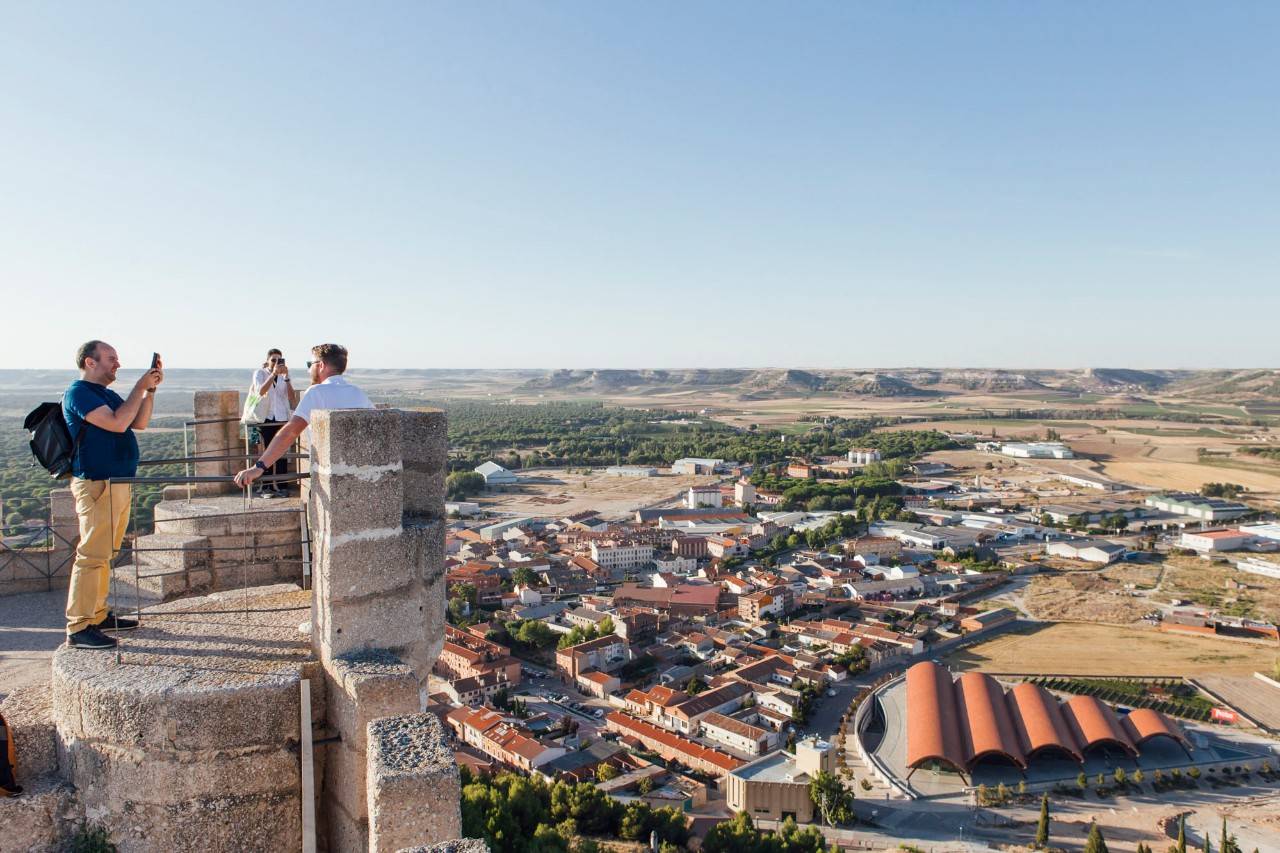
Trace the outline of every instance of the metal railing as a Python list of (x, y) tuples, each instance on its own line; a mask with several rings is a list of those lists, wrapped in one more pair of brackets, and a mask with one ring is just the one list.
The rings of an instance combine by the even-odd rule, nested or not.
[[(76, 525), (76, 535), (69, 539), (54, 524), (51, 496), (44, 496), (44, 521), (38, 524), (0, 525), (0, 594), (20, 584), (28, 592), (41, 585), (47, 591), (54, 590), (54, 582), (69, 577), (74, 564), (78, 539), (78, 521), (72, 520), (62, 526)], [(267, 563), (295, 563), (301, 566), (301, 579), (304, 586), (310, 586), (310, 538), (305, 507), (249, 507), (249, 489), (243, 492), (244, 504), (241, 510), (234, 512), (165, 517), (158, 524), (214, 518), (229, 518), (256, 515), (286, 514), (299, 516), (300, 536), (297, 540), (266, 545), (248, 542), (248, 525), (243, 531), (247, 541), (238, 546), (178, 547), (139, 547), (138, 539), (148, 534), (137, 527), (139, 491), (130, 490), (129, 524), (131, 529), (127, 531), (119, 549), (112, 552), (112, 563), (128, 550), (135, 570), (135, 611), (141, 611), (138, 581), (143, 578), (155, 578), (188, 573), (189, 569), (141, 574), (137, 555), (151, 553), (193, 551), (254, 554), (297, 547), (302, 549), (302, 557), (271, 556), (268, 561), (254, 560), (221, 564), (218, 569), (225, 570), (243, 567), (247, 576), (249, 569)], [(234, 478), (228, 475), (174, 475), (119, 477), (108, 481), (107, 496), (111, 500), (110, 484), (145, 485), (233, 484)], [(309, 473), (263, 475), (256, 482), (268, 485), (299, 482), (309, 478)], [(189, 457), (185, 459), (146, 460), (138, 464), (174, 464), (196, 460)], [(241, 458), (239, 454), (229, 454), (228, 459)], [(153, 522), (151, 532), (156, 532), (157, 522)], [(108, 511), (114, 517), (114, 507)]]
[[(191, 466), (199, 462), (228, 461), (242, 459), (247, 460), (253, 456), (250, 444), (250, 436), (251, 426), (243, 423), (241, 417), (223, 417), (219, 418), (188, 419), (183, 422), (183, 457), (179, 459), (148, 461), (138, 464), (184, 464), (184, 472), (188, 477), (193, 476)], [(194, 426), (233, 423), (239, 424), (243, 450), (239, 447), (216, 448), (200, 452), (192, 452), (190, 448), (190, 431)], [(281, 459), (292, 460), (309, 458), (309, 455), (299, 452), (299, 441), (295, 439), (290, 451), (282, 456)], [(188, 501), (192, 498), (193, 490), (188, 487), (187, 496)], [(265, 477), (259, 480), (266, 481)]]
[[(42, 581), (46, 590), (53, 590), (55, 579), (68, 576), (74, 560), (76, 540), (65, 538), (53, 524), (51, 497), (47, 496), (43, 498), (44, 508), (44, 521), (34, 525), (29, 522), (15, 525), (0, 524), (0, 595), (9, 587), (20, 584), (37, 587)], [(25, 568), (31, 576), (22, 578), (17, 577), (19, 568)]]

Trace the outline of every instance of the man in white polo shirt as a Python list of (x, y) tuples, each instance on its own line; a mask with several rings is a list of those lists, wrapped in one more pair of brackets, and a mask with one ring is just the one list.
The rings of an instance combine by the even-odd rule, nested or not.
[(314, 410), (331, 409), (370, 409), (374, 406), (362, 390), (347, 381), (343, 375), (347, 367), (348, 351), (338, 344), (321, 344), (312, 348), (313, 360), (307, 362), (312, 384), (302, 396), (288, 422), (277, 433), (269, 445), (254, 465), (235, 475), (235, 483), (242, 488), (252, 483), (270, 469), (275, 462), (284, 455), (297, 437), (308, 428), (311, 414)]

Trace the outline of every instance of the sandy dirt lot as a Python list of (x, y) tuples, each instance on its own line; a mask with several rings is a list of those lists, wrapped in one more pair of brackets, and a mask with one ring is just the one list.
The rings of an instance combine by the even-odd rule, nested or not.
[(1021, 674), (1080, 674), (1172, 676), (1201, 674), (1250, 675), (1255, 671), (1270, 672), (1280, 649), (1253, 644), (1163, 634), (1152, 628), (1131, 628), (1093, 624), (1058, 623), (1046, 626), (1030, 634), (1010, 634), (967, 648), (947, 657), (946, 662), (954, 668)]
[(1242, 573), (1227, 565), (1209, 563), (1194, 557), (1174, 557), (1162, 564), (1119, 564), (1098, 572), (1093, 566), (1062, 574), (1043, 574), (1033, 577), (1021, 597), (1022, 605), (1037, 619), (1130, 625), (1158, 606), (1180, 600), (1218, 609), (1230, 614), (1273, 621), (1280, 620), (1280, 580)]
[(1040, 576), (1034, 579), (1023, 598), (1025, 608), (1038, 619), (1053, 620), (1076, 620), (1116, 624), (1129, 624), (1135, 622), (1152, 609), (1150, 602), (1143, 598), (1136, 597), (1119, 582), (1094, 573)]
[(664, 474), (649, 478), (610, 476), (601, 469), (585, 474), (580, 470), (553, 469), (521, 473), (523, 483), (477, 499), (485, 510), (524, 516), (562, 517), (586, 510), (595, 510), (607, 519), (619, 519), (640, 508), (678, 501), (691, 485), (719, 481), (720, 477)]

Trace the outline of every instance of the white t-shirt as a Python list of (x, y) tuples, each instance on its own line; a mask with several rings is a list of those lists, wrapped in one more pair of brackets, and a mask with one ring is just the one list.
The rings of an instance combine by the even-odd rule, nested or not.
[(328, 377), (324, 382), (309, 387), (303, 395), (292, 415), (301, 418), (309, 424), (312, 411), (324, 409), (372, 409), (374, 406), (364, 392), (356, 386), (350, 383), (341, 374)]
[[(273, 383), (265, 396), (268, 401), (267, 408), (263, 416), (265, 420), (287, 422), (290, 418), (289, 395), (289, 385), (282, 377)], [(260, 368), (254, 372), (253, 381), (253, 389), (258, 390), (273, 375), (273, 371), (265, 368)]]

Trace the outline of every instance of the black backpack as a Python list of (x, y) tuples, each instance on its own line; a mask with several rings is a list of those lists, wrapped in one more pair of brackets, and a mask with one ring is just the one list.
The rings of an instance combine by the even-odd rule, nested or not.
[(79, 442), (88, 426), (83, 424), (76, 439), (72, 439), (64, 418), (61, 403), (44, 402), (28, 414), (23, 425), (31, 433), (30, 448), (37, 462), (58, 480), (71, 477), (74, 460), (79, 448)]
[(17, 784), (15, 779), (16, 767), (16, 751), (12, 733), (4, 719), (0, 715), (0, 797), (13, 797), (22, 793), (23, 787)]

